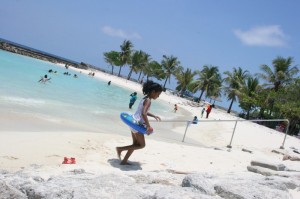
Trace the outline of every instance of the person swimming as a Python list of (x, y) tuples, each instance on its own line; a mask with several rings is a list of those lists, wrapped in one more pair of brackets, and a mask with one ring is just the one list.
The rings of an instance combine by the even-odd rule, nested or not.
[(49, 79), (47, 75), (44, 75), (44, 77), (40, 77), (42, 78), (37, 82), (44, 83), (45, 83), (51, 79), (50, 77)]

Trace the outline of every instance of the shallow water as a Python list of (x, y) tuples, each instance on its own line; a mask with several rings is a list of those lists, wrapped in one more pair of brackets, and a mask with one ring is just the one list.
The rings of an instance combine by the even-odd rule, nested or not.
[[(68, 130), (80, 130), (98, 132), (103, 132), (120, 131), (124, 126), (119, 118), (120, 113), (134, 111), (143, 95), (138, 94), (138, 99), (132, 110), (128, 109), (130, 94), (134, 91), (111, 84), (109, 87), (106, 82), (72, 70), (68, 70), (51, 63), (12, 53), (0, 50), (0, 109), (2, 117), (6, 115), (12, 120), (17, 119), (19, 122), (13, 125), (0, 126), (0, 130), (31, 130), (35, 131), (52, 130), (60, 131), (65, 129)], [(157, 100), (152, 102), (151, 111), (165, 119), (177, 119), (180, 113), (176, 114), (172, 113), (173, 105)], [(46, 74), (51, 77), (51, 81), (44, 83), (38, 83), (38, 80)], [(168, 124), (161, 128), (169, 129), (181, 124)], [(58, 74), (48, 73), (49, 68), (57, 72)], [(63, 75), (64, 71), (72, 74), (71, 76)], [(72, 76), (77, 73), (78, 79)]]

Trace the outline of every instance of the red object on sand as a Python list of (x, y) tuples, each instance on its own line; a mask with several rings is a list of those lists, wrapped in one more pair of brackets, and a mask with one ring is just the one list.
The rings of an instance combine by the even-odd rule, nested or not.
[(71, 158), (65, 157), (64, 158), (64, 162), (63, 160), (62, 164), (76, 164), (76, 159), (72, 157)]

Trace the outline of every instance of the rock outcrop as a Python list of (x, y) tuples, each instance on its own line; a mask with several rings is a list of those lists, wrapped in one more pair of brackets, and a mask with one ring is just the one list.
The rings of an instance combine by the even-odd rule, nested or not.
[(296, 179), (277, 176), (265, 176), (251, 172), (243, 172), (222, 174), (208, 173), (177, 174), (173, 172), (163, 171), (157, 171), (147, 172), (139, 171), (107, 172), (103, 171), (99, 174), (93, 174), (79, 168), (75, 170), (65, 171), (60, 174), (49, 177), (44, 177), (39, 172), (35, 172), (23, 170), (13, 173), (2, 171), (0, 173), (0, 199), (6, 199), (41, 198), (45, 199), (62, 198), (125, 198), (132, 199), (136, 198), (175, 199), (189, 198), (218, 199), (246, 199), (250, 198), (263, 199), (289, 199), (293, 197), (289, 194), (289, 189), (299, 190), (300, 181)]
[(74, 67), (84, 69), (88, 69), (87, 65), (83, 65), (82, 63), (79, 64), (75, 62), (69, 61), (67, 59), (61, 58), (57, 56), (48, 54), (49, 53), (43, 53), (40, 51), (27, 48), (23, 47), (21, 47), (21, 45), (14, 44), (4, 40), (0, 39), (0, 49), (14, 53), (30, 57), (37, 59), (43, 60), (48, 62), (57, 63), (63, 64), (67, 66), (70, 65)]

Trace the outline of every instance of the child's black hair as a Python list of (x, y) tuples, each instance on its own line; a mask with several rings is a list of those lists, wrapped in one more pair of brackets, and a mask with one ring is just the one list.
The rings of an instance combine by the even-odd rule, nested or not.
[(163, 89), (161, 85), (152, 81), (153, 80), (149, 80), (143, 84), (143, 88), (142, 90), (144, 95), (148, 95), (149, 94), (154, 90), (156, 92), (162, 92)]

